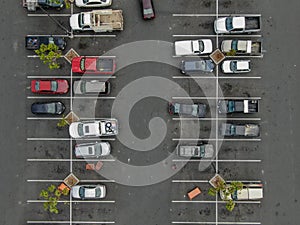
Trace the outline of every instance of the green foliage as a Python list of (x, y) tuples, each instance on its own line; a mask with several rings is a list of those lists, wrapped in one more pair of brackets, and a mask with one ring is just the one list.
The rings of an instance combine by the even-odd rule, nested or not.
[(226, 209), (231, 212), (231, 210), (232, 212), (235, 206), (235, 202), (232, 200), (228, 200), (226, 203)]
[(71, 5), (69, 0), (65, 0), (65, 4), (67, 10), (68, 9), (72, 6)]
[(236, 54), (236, 50), (235, 49), (231, 49), (230, 51), (225, 54), (228, 56), (235, 56)]
[(49, 0), (50, 3), (59, 4), (60, 4), (60, 0)]
[(68, 123), (64, 115), (63, 116), (59, 121), (57, 124), (57, 127), (64, 127), (68, 125)]
[(58, 214), (59, 212), (58, 207), (57, 209), (58, 202), (62, 194), (63, 195), (67, 195), (69, 194), (69, 190), (65, 188), (63, 192), (59, 191), (55, 185), (51, 185), (45, 190), (43, 189), (40, 193), (40, 195), (38, 195), (47, 201), (43, 203), (43, 207), (45, 211), (49, 211), (51, 213)]
[(45, 64), (48, 64), (48, 67), (51, 69), (57, 69), (61, 67), (57, 61), (57, 59), (61, 57), (61, 52), (58, 48), (58, 46), (53, 43), (49, 43), (48, 45), (42, 44), (41, 45), (39, 49), (35, 50), (35, 52), (39, 57), (41, 61)]
[(208, 192), (208, 194), (212, 196), (216, 196), (217, 193), (222, 192), (223, 195), (224, 193), (224, 199), (226, 203), (226, 209), (231, 212), (234, 208), (235, 206), (235, 202), (231, 199), (228, 198), (237, 191), (242, 189), (244, 185), (243, 184), (242, 182), (232, 182), (229, 184), (224, 183), (226, 182), (220, 181), (217, 186), (216, 188), (210, 188)]

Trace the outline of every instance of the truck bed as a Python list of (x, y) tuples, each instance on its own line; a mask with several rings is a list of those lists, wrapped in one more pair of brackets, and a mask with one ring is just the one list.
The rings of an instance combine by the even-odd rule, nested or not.
[(245, 28), (246, 32), (248, 30), (260, 30), (260, 16), (256, 16), (258, 17), (245, 17)]
[(123, 30), (123, 21), (122, 10), (113, 10), (110, 9), (106, 10), (95, 10), (90, 13), (92, 13), (93, 21), (92, 27), (95, 31), (108, 30), (106, 31), (119, 30)]

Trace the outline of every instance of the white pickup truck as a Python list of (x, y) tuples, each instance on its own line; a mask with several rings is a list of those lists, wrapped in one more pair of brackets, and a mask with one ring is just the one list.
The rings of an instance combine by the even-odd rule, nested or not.
[(261, 29), (261, 16), (252, 16), (250, 17), (236, 16), (234, 17), (229, 17), (219, 18), (215, 20), (214, 24), (214, 28), (215, 32), (219, 34), (240, 33), (246, 33), (259, 32)]
[(175, 55), (178, 56), (197, 55), (208, 54), (212, 52), (212, 41), (209, 39), (201, 39), (199, 40), (194, 40), (176, 41), (175, 44)]
[(82, 12), (77, 14), (73, 14), (70, 18), (70, 25), (73, 31), (84, 31), (105, 32), (111, 32), (115, 30), (123, 30), (123, 19), (122, 10), (117, 10), (107, 9), (105, 10), (94, 10), (90, 12)]
[(235, 54), (238, 55), (261, 55), (262, 53), (262, 44), (260, 41), (242, 40), (223, 40), (221, 44), (221, 51), (224, 53), (230, 53), (231, 50), (235, 51)]

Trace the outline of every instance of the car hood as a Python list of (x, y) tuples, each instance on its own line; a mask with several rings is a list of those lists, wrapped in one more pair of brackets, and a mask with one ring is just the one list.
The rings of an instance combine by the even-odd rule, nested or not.
[(69, 20), (71, 28), (74, 30), (81, 30), (80, 26), (79, 28), (78, 18), (80, 14), (73, 14), (70, 18)]
[(75, 57), (74, 59), (73, 57), (72, 64), (72, 72), (77, 73), (81, 73), (83, 72), (80, 67), (80, 62), (82, 58), (83, 57)]
[(214, 28), (216, 33), (227, 33), (228, 31), (226, 29), (226, 18), (220, 18), (216, 20), (215, 20), (214, 24)]
[(232, 72), (230, 68), (230, 61), (224, 61), (222, 64), (222, 69), (224, 73), (231, 73)]
[(80, 138), (78, 131), (78, 124), (80, 123), (76, 122), (73, 122), (75, 123), (71, 123), (71, 125), (69, 127), (69, 133), (72, 138)]
[(102, 154), (100, 155), (105, 156), (106, 156), (110, 154), (111, 148), (110, 144), (107, 142), (102, 142), (101, 145)]
[(200, 53), (203, 54), (211, 53), (213, 48), (212, 43), (213, 42), (209, 39), (202, 39), (202, 41), (204, 45), (204, 50)]
[(79, 194), (79, 190), (80, 186), (73, 186), (71, 190), (71, 194), (73, 198), (80, 198)]
[(221, 47), (221, 51), (224, 52), (230, 52), (230, 51), (232, 48), (232, 40), (225, 40), (223, 41), (222, 42)]

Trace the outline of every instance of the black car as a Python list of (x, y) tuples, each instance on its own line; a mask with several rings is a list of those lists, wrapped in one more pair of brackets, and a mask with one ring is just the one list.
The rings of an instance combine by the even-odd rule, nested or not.
[(40, 48), (41, 44), (43, 44), (47, 45), (51, 43), (55, 44), (60, 50), (64, 50), (66, 46), (66, 42), (64, 38), (60, 37), (44, 36), (26, 36), (25, 39), (25, 45), (26, 49), (31, 50), (36, 50)]
[(65, 107), (63, 103), (58, 101), (59, 102), (41, 102), (33, 103), (31, 107), (31, 112), (34, 114), (51, 114), (58, 115), (62, 114), (65, 110)]
[(38, 5), (44, 8), (50, 8), (48, 7), (55, 8), (59, 8), (57, 9), (63, 8), (65, 4), (64, 0), (58, 0), (52, 1), (54, 0), (50, 1), (52, 0), (38, 0), (37, 3), (38, 1)]

